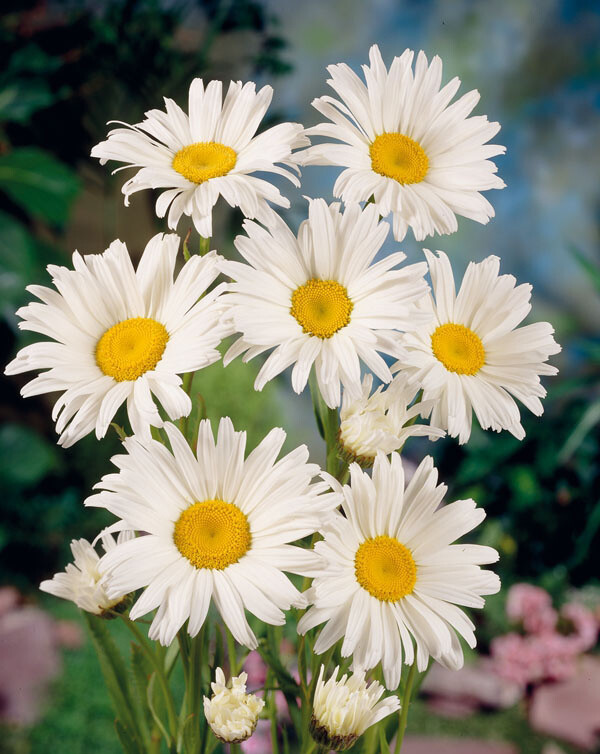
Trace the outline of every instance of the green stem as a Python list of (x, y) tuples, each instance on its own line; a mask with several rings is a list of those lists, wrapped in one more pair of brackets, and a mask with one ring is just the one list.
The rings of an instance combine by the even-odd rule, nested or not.
[(408, 714), (412, 691), (417, 669), (416, 658), (410, 669), (405, 688), (399, 720), (399, 725), (394, 752), (394, 754), (399, 754), (401, 750), (402, 745), (407, 724)]
[(326, 443), (327, 447), (326, 466), (326, 470), (338, 479), (341, 474), (343, 465), (338, 457), (338, 444), (337, 439), (339, 427), (339, 413), (337, 408), (326, 408)]
[(134, 622), (130, 620), (125, 616), (121, 615), (122, 619), (136, 639), (138, 643), (155, 670), (164, 695), (169, 721), (169, 726), (172, 738), (175, 740), (177, 736), (178, 725), (177, 716), (172, 695), (169, 688), (167, 679), (165, 675), (163, 666), (159, 661), (156, 655), (150, 648), (145, 638)]
[[(271, 750), (273, 754), (279, 754), (279, 746), (277, 732), (277, 713), (275, 699), (275, 691), (271, 691), (269, 692), (265, 691), (266, 706), (268, 711), (270, 722)], [(268, 676), (271, 671), (269, 670)]]
[(191, 228), (190, 228), (183, 242), (183, 253), (184, 261), (186, 262), (190, 259), (191, 255), (189, 249), (189, 240), (191, 233)]
[(227, 650), (230, 668), (230, 677), (237, 675), (237, 668), (236, 651), (235, 640), (228, 627), (225, 625), (226, 638), (227, 646)]
[(194, 372), (189, 372), (183, 375), (183, 389), (186, 393), (186, 394), (190, 395), (191, 388), (194, 376)]
[(320, 434), (324, 438), (326, 445), (326, 470), (338, 479), (342, 476), (345, 470), (346, 466), (338, 457), (338, 447), (339, 413), (338, 408), (329, 408), (326, 404), (320, 392), (316, 375), (314, 367), (309, 374), (309, 386), (311, 393), (316, 421)]
[[(182, 387), (185, 393), (189, 396), (191, 392), (193, 380), (195, 372), (188, 372), (183, 375)], [(189, 415), (187, 416), (182, 416), (179, 421), (179, 428), (183, 435), (187, 438), (187, 433), (189, 421)]]
[(199, 249), (199, 255), (202, 256), (210, 251), (210, 247), (211, 239), (200, 236)]
[(308, 701), (308, 691), (306, 669), (305, 635), (301, 634), (299, 637), (298, 648), (298, 670), (302, 692), (303, 694), (304, 700)]

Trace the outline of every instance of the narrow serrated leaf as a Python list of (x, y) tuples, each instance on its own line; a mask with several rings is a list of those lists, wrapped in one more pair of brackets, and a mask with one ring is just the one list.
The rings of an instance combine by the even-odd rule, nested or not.
[(151, 713), (155, 723), (161, 732), (168, 746), (170, 746), (171, 738), (167, 731), (163, 722), (157, 712), (154, 697), (154, 685), (156, 678), (156, 672), (153, 672), (150, 678), (147, 688), (147, 693), (146, 695), (148, 707)]
[(104, 620), (84, 611), (83, 613), (98, 656), (103, 676), (117, 716), (123, 725), (131, 731), (139, 745), (140, 737), (136, 721), (134, 697), (130, 685), (126, 666), (120, 652), (108, 630)]
[(145, 723), (148, 727), (152, 725), (152, 717), (147, 705), (147, 687), (151, 676), (153, 672), (151, 665), (140, 646), (134, 642), (131, 643), (131, 667), (134, 680), (134, 686), (140, 706), (143, 711), (143, 715)]
[(126, 754), (144, 754), (144, 749), (139, 746), (135, 737), (129, 729), (117, 718), (114, 723), (116, 732), (120, 742)]

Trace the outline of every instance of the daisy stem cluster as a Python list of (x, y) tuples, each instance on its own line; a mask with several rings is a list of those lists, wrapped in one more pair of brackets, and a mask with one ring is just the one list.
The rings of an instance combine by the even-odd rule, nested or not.
[[(112, 425), (123, 444), (119, 453), (84, 505), (106, 509), (115, 519), (94, 541), (72, 540), (73, 563), (40, 585), (43, 590), (76, 603), (84, 612), (116, 714), (115, 729), (125, 754), (207, 754), (247, 750), (289, 754), (358, 750), (371, 754), (401, 751), (413, 692), (433, 660), (454, 671), (464, 664), (463, 646), (476, 646), (475, 625), (464, 609), (483, 608), (485, 596), (499, 591), (499, 578), (487, 567), (499, 558), (494, 548), (462, 541), (486, 516), (473, 499), (444, 502), (447, 489), (428, 454), (416, 465), (405, 460), (408, 437), (469, 439), (474, 416), (482, 429), (524, 436), (517, 400), (539, 417), (545, 390), (539, 378), (557, 373), (547, 358), (559, 352), (550, 323), (520, 324), (529, 312), (531, 287), (500, 271), (495, 255), (469, 265), (458, 293), (448, 255), (424, 249), (424, 259), (408, 265), (403, 251), (380, 255), (390, 231), (398, 242), (411, 230), (416, 239), (456, 232), (458, 215), (486, 224), (495, 212), (482, 192), (504, 186), (492, 159), (505, 149), (489, 142), (501, 127), (484, 116), (469, 117), (480, 95), (471, 91), (450, 105), (461, 83), (456, 77), (442, 87), (442, 60), (407, 50), (387, 69), (377, 45), (371, 48), (364, 82), (345, 64), (329, 66), (329, 83), (339, 98), (317, 97), (312, 105), (329, 121), (306, 129), (300, 123), (281, 123), (256, 134), (274, 93), (270, 87), (196, 79), (190, 85), (187, 113), (170, 98), (134, 125), (120, 123), (91, 153), (103, 163), (112, 159), (137, 172), (122, 186), (126, 204), (135, 192), (160, 188), (155, 210), (174, 232), (184, 215), (200, 236), (193, 254), (190, 234), (160, 233), (149, 241), (135, 269), (126, 245), (115, 240), (103, 254), (73, 255), (73, 269), (50, 265), (53, 288), (33, 284), (28, 290), (37, 300), (19, 309), (20, 327), (50, 339), (23, 347), (6, 368), (7, 375), (42, 370), (21, 390), (24, 397), (60, 392), (52, 414), (61, 445), (70, 446), (93, 431), (99, 441)], [(215, 428), (205, 416), (210, 396), (194, 395), (194, 375), (222, 358), (225, 367), (237, 358), (264, 360), (253, 384), (257, 391), (287, 370), (297, 395), (309, 387), (317, 428), (325, 444), (325, 469), (310, 460), (306, 444), (281, 455), (287, 432), (274, 426), (254, 448), (226, 415)], [(300, 187), (300, 165), (336, 165), (343, 169), (332, 190), (338, 201), (309, 198), (306, 218), (295, 233), (274, 210), (291, 204), (267, 178), (276, 173)], [(233, 261), (211, 250), (213, 208), (220, 196), (245, 216)], [(119, 618), (133, 637), (128, 661), (110, 635), (110, 618)], [(113, 421), (121, 405), (128, 421), (123, 427)], [(183, 675), (184, 692), (175, 691), (174, 675)], [(221, 343), (236, 335), (223, 355)], [(313, 136), (336, 142), (310, 143)]]

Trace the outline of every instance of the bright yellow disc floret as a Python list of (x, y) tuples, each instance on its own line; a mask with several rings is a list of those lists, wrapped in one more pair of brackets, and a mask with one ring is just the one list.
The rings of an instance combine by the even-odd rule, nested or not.
[(370, 146), (370, 154), (373, 171), (377, 173), (395, 180), (402, 184), (420, 183), (425, 177), (429, 168), (429, 159), (420, 144), (407, 136), (399, 133), (383, 133), (376, 137)]
[(432, 335), (431, 340), (432, 349), (435, 356), (448, 370), (460, 374), (475, 375), (485, 363), (485, 350), (481, 340), (477, 334), (463, 325), (451, 323), (447, 323), (438, 327)]
[(122, 321), (107, 330), (98, 341), (95, 354), (96, 362), (104, 374), (114, 378), (118, 382), (136, 379), (146, 372), (153, 370), (162, 357), (167, 343), (169, 339), (169, 335), (164, 325), (151, 318), (136, 317)]
[(183, 511), (175, 524), (173, 536), (174, 542), (181, 554), (189, 560), (192, 565), (199, 569), (205, 568), (221, 570), (238, 561), (248, 550), (251, 544), (250, 526), (246, 516), (235, 504), (218, 499), (214, 499), (195, 503)]
[(335, 280), (321, 280), (312, 278), (295, 290), (292, 295), (290, 312), (302, 327), (303, 332), (324, 339), (332, 337), (337, 331), (349, 324), (353, 303), (348, 296), (346, 288)]
[(381, 601), (396, 602), (412, 592), (416, 583), (417, 569), (414, 559), (410, 550), (396, 539), (385, 535), (365, 540), (359, 547), (355, 556), (355, 573), (358, 583), (374, 597)]
[(198, 142), (182, 148), (175, 155), (172, 162), (172, 168), (182, 175), (191, 182), (199, 184), (211, 179), (225, 175), (231, 171), (236, 165), (237, 155), (234, 149), (218, 142)]

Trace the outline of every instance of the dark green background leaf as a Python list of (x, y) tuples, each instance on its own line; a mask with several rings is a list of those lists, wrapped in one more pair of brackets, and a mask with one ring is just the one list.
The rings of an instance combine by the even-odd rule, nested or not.
[(75, 173), (68, 167), (43, 150), (28, 147), (17, 149), (0, 157), (0, 189), (7, 194), (26, 211), (53, 224), (61, 225), (66, 222), (72, 202), (79, 190), (80, 183)]

